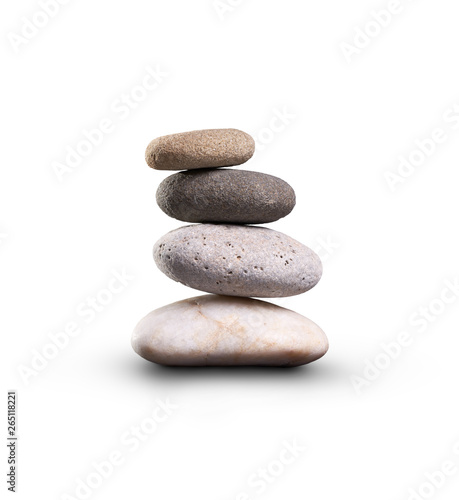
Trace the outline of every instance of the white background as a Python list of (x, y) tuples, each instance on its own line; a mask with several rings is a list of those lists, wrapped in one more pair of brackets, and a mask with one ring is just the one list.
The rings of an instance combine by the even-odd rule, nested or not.
[[(404, 0), (401, 11), (347, 61), (341, 43), (354, 44), (355, 28), (375, 30), (371, 12), (387, 8), (389, 1), (331, 0), (324, 2), (245, 0), (219, 15), (211, 0), (145, 1), (70, 1), (45, 25), (14, 49), (13, 39), (42, 7), (35, 1), (2, 2), (2, 104), (0, 208), (2, 402), (1, 433), (6, 442), (6, 390), (17, 389), (19, 437), (18, 499), (76, 499), (77, 479), (85, 481), (94, 471), (92, 462), (104, 462), (113, 450), (119, 450), (124, 462), (85, 497), (101, 499), (316, 499), (405, 500), (448, 460), (459, 462), (452, 449), (459, 440), (458, 376), (458, 300), (451, 292), (442, 306), (444, 283), (459, 278), (458, 197), (459, 119), (459, 85), (457, 4), (450, 0)], [(131, 332), (140, 318), (159, 306), (199, 294), (166, 278), (155, 266), (150, 252), (157, 238), (184, 223), (169, 219), (154, 203), (155, 189), (167, 174), (149, 169), (144, 161), (145, 146), (156, 136), (196, 129), (235, 127), (251, 133), (262, 147), (243, 168), (279, 175), (296, 189), (297, 206), (287, 218), (270, 225), (319, 251), (324, 261), (324, 276), (317, 287), (300, 297), (272, 301), (297, 311), (319, 324), (329, 336), (330, 350), (319, 362), (297, 369), (171, 369), (158, 367), (136, 356), (130, 345)], [(52, 162), (64, 162), (68, 146), (73, 148), (104, 119), (112, 119), (114, 130), (59, 182)], [(400, 155), (407, 156), (439, 127), (447, 139), (391, 191), (386, 172), (397, 172)], [(60, 333), (68, 322), (76, 322), (81, 332), (34, 376), (24, 377), (18, 372), (50, 343), (49, 333)], [(106, 287), (114, 269), (134, 278), (90, 321), (76, 311), (80, 304)], [(134, 452), (121, 437), (150, 416), (158, 401), (168, 399), (177, 407)], [(413, 342), (358, 391), (352, 381), (377, 357), (384, 364), (381, 344), (393, 342), (404, 330)], [(141, 85), (148, 67), (167, 73), (162, 82), (123, 116), (116, 108), (117, 98)], [(301, 454), (261, 488), (249, 483), (266, 466), (277, 474), (281, 452), (292, 439), (302, 446)], [(423, 492), (438, 500), (455, 498), (459, 489), (459, 468), (439, 487), (424, 486)], [(294, 115), (281, 131), (271, 134), (265, 130), (278, 109)], [(421, 328), (419, 307), (431, 307), (435, 313)], [(6, 491), (6, 452), (3, 448), (1, 488)]]

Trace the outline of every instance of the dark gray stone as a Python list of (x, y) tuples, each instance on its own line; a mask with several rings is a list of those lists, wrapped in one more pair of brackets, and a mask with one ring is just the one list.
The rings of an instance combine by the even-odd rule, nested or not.
[(295, 193), (292, 187), (284, 181), (274, 176), (253, 171), (226, 169), (202, 169), (174, 174), (163, 180), (156, 193), (156, 199), (159, 206), (170, 217), (187, 222), (208, 222), (250, 224), (257, 224), (273, 222), (289, 214), (295, 206)]

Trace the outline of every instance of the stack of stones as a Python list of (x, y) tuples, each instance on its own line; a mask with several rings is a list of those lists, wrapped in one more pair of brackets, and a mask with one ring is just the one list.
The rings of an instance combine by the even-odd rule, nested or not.
[(159, 206), (170, 217), (195, 224), (184, 226), (163, 236), (154, 246), (154, 259), (158, 268), (172, 280), (209, 294), (173, 303), (151, 312), (139, 322), (133, 333), (132, 344), (135, 351), (147, 360), (164, 365), (181, 366), (241, 365), (296, 366), (305, 364), (324, 356), (329, 346), (324, 333), (315, 323), (293, 311), (249, 297), (272, 298), (294, 296), (307, 291), (317, 284), (322, 274), (322, 266), (319, 258), (312, 250), (285, 234), (266, 228), (251, 225), (273, 222), (289, 214), (295, 206), (295, 193), (291, 186), (277, 177), (252, 171), (225, 168), (245, 163), (254, 154), (255, 144), (250, 135), (236, 129), (214, 129), (175, 134), (154, 139), (147, 147), (146, 158), (148, 166), (158, 170), (183, 170), (164, 179), (157, 190), (156, 199)]

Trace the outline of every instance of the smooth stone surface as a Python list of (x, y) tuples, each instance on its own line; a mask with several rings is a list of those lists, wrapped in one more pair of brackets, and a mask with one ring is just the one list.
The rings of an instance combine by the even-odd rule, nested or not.
[(162, 136), (151, 141), (146, 150), (145, 156), (147, 164), (154, 169), (163, 170), (184, 170), (239, 165), (251, 158), (255, 149), (255, 142), (249, 134), (236, 129), (209, 129)]
[(289, 184), (277, 177), (262, 173), (244, 170), (220, 169), (204, 169), (173, 174), (162, 181), (156, 193), (156, 200), (160, 208), (170, 217), (187, 222), (221, 222), (247, 224), (256, 224), (273, 222), (289, 214), (295, 206), (295, 192)]
[(316, 285), (322, 275), (322, 265), (319, 257), (310, 249), (285, 234), (263, 227), (228, 225), (199, 224), (180, 228), (166, 234), (156, 242), (153, 252), (157, 267), (170, 278), (192, 288), (207, 292), (232, 296), (255, 297), (285, 297), (301, 294)]
[(322, 357), (328, 351), (328, 341), (326, 335), (315, 323), (295, 312), (266, 302), (253, 299), (208, 295), (188, 299), (162, 307), (150, 313), (139, 322), (132, 335), (132, 345), (136, 353), (147, 360), (164, 365), (183, 366), (224, 366), (247, 365), (276, 366), (297, 366), (309, 363)]

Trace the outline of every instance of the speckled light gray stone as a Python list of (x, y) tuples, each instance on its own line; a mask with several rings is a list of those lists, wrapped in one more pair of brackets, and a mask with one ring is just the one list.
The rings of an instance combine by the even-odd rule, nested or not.
[(273, 222), (289, 214), (295, 205), (295, 192), (289, 184), (275, 176), (262, 173), (244, 170), (222, 169), (201, 169), (196, 171), (180, 172), (172, 175), (163, 180), (156, 193), (156, 200), (160, 208), (170, 217), (187, 222), (220, 222), (247, 224), (256, 224)]
[(322, 271), (322, 265), (318, 256), (310, 249), (285, 234), (263, 227), (228, 225), (199, 224), (180, 228), (166, 234), (156, 242), (153, 252), (157, 267), (170, 278), (192, 288), (211, 293), (234, 296), (253, 297), (286, 297), (300, 294), (315, 286), (320, 279)]
[(139, 322), (132, 335), (132, 345), (136, 353), (148, 360), (159, 364), (177, 366), (222, 366), (251, 365), (292, 367), (312, 362), (323, 356), (328, 351), (328, 340), (323, 331), (312, 321), (290, 310), (262, 301), (252, 299), (211, 295), (206, 295), (188, 299), (162, 307), (150, 313)]
[(208, 129), (175, 134), (159, 137), (150, 142), (146, 150), (145, 156), (147, 164), (154, 169), (163, 170), (182, 170), (239, 165), (251, 158), (255, 149), (255, 142), (249, 134), (236, 129)]

